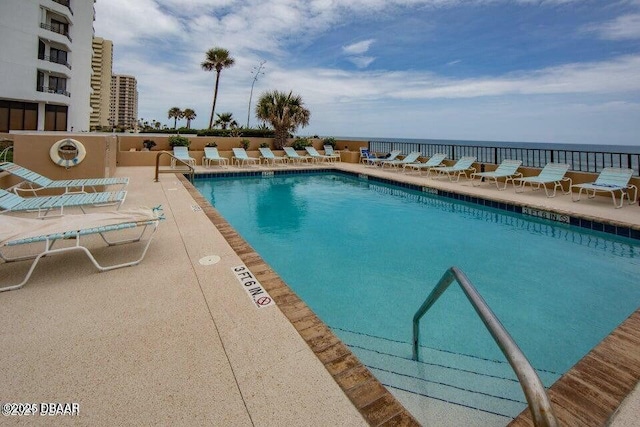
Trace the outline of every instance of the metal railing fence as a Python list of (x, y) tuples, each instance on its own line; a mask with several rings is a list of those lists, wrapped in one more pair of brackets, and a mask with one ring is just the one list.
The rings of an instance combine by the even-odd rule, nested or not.
[(599, 173), (603, 168), (608, 167), (631, 168), (634, 172), (634, 176), (640, 176), (640, 153), (595, 151), (564, 148), (560, 144), (557, 148), (543, 147), (539, 148), (523, 147), (509, 147), (474, 145), (467, 145), (451, 143), (439, 143), (382, 141), (369, 141), (369, 150), (376, 152), (389, 152), (393, 150), (399, 150), (404, 154), (414, 151), (420, 151), (423, 156), (429, 157), (436, 153), (443, 153), (447, 154), (448, 159), (455, 160), (463, 156), (475, 156), (480, 163), (487, 163), (498, 164), (507, 159), (513, 159), (522, 160), (522, 166), (542, 168), (548, 163), (552, 162), (569, 164), (572, 171)]

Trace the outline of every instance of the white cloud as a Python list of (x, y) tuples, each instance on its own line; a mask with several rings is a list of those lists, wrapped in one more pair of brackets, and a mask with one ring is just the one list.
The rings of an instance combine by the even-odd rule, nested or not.
[(368, 51), (371, 45), (375, 40), (373, 39), (370, 39), (358, 42), (343, 47), (343, 52), (349, 55), (360, 55)]
[(598, 33), (602, 38), (610, 40), (627, 40), (640, 39), (640, 14), (627, 14), (619, 17), (611, 21), (601, 24), (591, 26), (586, 30), (588, 30)]

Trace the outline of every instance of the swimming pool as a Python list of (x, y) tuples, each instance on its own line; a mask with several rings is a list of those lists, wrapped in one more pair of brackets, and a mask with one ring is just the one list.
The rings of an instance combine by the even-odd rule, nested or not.
[(422, 321), (422, 363), (411, 362), (411, 317), (446, 269), (453, 264), (463, 269), (524, 351), (547, 387), (639, 306), (640, 289), (633, 279), (640, 271), (638, 242), (579, 230), (566, 225), (472, 205), (342, 175), (324, 174), (320, 175), (259, 178), (196, 180), (196, 187), (333, 330), (414, 415), (435, 401), (444, 401), (488, 415), (478, 424), (487, 425), (489, 419), (499, 426), (526, 407), (522, 393), (503, 357), (458, 288), (452, 287)]

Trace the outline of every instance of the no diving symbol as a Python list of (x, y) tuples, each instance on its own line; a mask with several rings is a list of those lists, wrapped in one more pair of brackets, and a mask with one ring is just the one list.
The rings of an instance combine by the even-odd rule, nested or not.
[(260, 306), (265, 306), (271, 303), (272, 301), (270, 297), (262, 297), (258, 299), (257, 298), (256, 303)]

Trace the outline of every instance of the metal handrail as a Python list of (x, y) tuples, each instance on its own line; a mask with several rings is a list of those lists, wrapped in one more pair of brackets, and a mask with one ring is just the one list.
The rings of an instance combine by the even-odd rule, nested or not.
[(175, 156), (171, 153), (167, 151), (161, 151), (156, 155), (155, 175), (154, 182), (159, 182), (159, 162), (161, 155), (165, 154), (172, 158), (172, 159), (181, 163), (188, 167), (189, 171), (189, 179), (192, 183), (194, 179), (194, 174), (195, 170), (193, 166), (181, 159)]
[(413, 320), (413, 359), (418, 361), (419, 353), (419, 322), (421, 318), (445, 291), (454, 280), (459, 284), (466, 296), (494, 339), (512, 367), (520, 383), (528, 403), (535, 426), (559, 426), (545, 389), (538, 375), (513, 339), (463, 272), (456, 267), (451, 267), (444, 274), (436, 286), (415, 314)]

